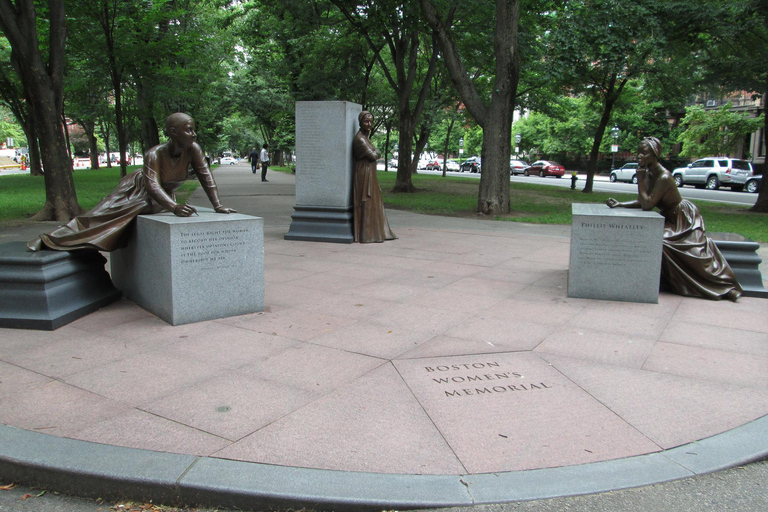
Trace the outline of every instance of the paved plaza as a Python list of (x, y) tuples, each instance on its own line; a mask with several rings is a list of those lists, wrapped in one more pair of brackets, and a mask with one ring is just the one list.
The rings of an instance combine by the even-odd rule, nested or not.
[[(52, 332), (0, 328), (0, 472), (83, 492), (117, 492), (153, 498), (248, 508), (265, 505), (367, 509), (432, 507), (535, 499), (632, 487), (706, 473), (765, 457), (768, 451), (768, 300), (742, 297), (737, 303), (708, 301), (662, 293), (657, 305), (567, 298), (570, 226), (546, 226), (441, 217), (388, 210), (389, 222), (399, 239), (379, 244), (331, 244), (285, 240), (294, 206), (294, 176), (271, 171), (265, 184), (243, 164), (214, 171), (224, 205), (264, 219), (266, 310), (260, 313), (178, 326), (170, 325), (124, 299)], [(2, 227), (0, 242), (29, 239), (55, 224), (16, 223)], [(208, 207), (202, 189), (189, 202)], [(768, 250), (760, 248), (764, 278)]]

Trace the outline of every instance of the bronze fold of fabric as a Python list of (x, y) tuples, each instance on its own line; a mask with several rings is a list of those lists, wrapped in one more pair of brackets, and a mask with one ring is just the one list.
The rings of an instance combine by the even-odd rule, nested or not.
[(741, 295), (743, 291), (730, 267), (714, 242), (706, 236), (704, 222), (696, 206), (684, 198), (675, 208), (661, 212), (665, 219), (662, 259), (662, 278), (665, 285), (673, 292), (681, 295), (699, 297), (715, 300), (726, 298), (733, 299)]
[(385, 212), (380, 188), (377, 177), (376, 162), (378, 152), (366, 135), (359, 131), (355, 136), (353, 142), (353, 153), (355, 164), (353, 179), (353, 190), (354, 208), (353, 213), (354, 241), (361, 243), (381, 242), (398, 238), (390, 228)]

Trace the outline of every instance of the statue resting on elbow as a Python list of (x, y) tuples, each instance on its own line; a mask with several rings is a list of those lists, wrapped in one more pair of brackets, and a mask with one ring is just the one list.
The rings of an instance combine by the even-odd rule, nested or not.
[(736, 301), (743, 291), (732, 270), (714, 242), (706, 236), (704, 221), (695, 205), (682, 198), (671, 174), (658, 161), (661, 151), (661, 143), (656, 137), (647, 137), (639, 145), (638, 154), (639, 167), (637, 172), (638, 200), (623, 203), (611, 198), (606, 202), (609, 207), (641, 208), (645, 210), (658, 209), (665, 220), (661, 270), (663, 287), (674, 293), (687, 296), (701, 297), (714, 300), (727, 299)]

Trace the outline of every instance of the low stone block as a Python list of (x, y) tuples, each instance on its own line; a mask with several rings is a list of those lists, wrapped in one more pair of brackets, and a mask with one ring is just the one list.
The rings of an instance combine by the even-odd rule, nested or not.
[(173, 325), (177, 325), (264, 311), (265, 301), (263, 219), (240, 214), (217, 214), (206, 208), (198, 208), (199, 216), (182, 218), (169, 213), (138, 216), (128, 247), (113, 252), (110, 257), (113, 281), (128, 299)]
[(637, 209), (617, 208), (613, 209), (603, 204), (572, 204), (572, 219), (570, 261), (568, 277), (568, 297), (637, 302), (658, 303), (663, 237), (663, 217), (655, 212)]
[(735, 233), (716, 233), (708, 232), (707, 235), (713, 240), (733, 271), (743, 290), (743, 295), (749, 297), (768, 298), (768, 290), (764, 287), (761, 273), (759, 269), (762, 259), (758, 256), (757, 251), (760, 247), (759, 243)]
[(121, 294), (113, 285), (105, 268), (106, 258), (94, 250), (29, 252), (24, 242), (7, 242), (0, 245), (0, 327), (45, 330), (54, 330), (113, 302), (120, 298)]

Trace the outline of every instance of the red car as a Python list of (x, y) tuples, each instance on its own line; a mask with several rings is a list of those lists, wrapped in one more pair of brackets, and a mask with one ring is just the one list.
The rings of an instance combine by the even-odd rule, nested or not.
[(528, 176), (530, 175), (543, 177), (548, 176), (553, 176), (560, 178), (565, 174), (565, 170), (563, 166), (556, 162), (550, 161), (540, 160), (535, 162), (528, 168), (524, 170), (524, 175)]

